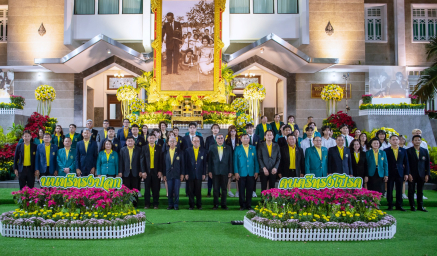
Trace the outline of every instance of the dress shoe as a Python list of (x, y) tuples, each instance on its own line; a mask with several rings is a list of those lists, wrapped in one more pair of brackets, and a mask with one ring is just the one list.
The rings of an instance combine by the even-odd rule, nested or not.
[(174, 207), (167, 207), (167, 211), (168, 210), (174, 209)]
[(193, 210), (193, 207), (191, 207), (187, 210)]
[(179, 207), (176, 207), (173, 209), (178, 210), (179, 210)]
[(149, 206), (145, 206), (144, 209), (149, 209), (150, 207)]
[(416, 209), (413, 205), (411, 208), (411, 211), (416, 211)]
[(213, 210), (217, 210), (218, 208), (219, 207), (215, 206), (211, 209)]
[(203, 208), (202, 207), (198, 207), (198, 210), (202, 210)]
[(392, 211), (393, 209), (393, 207), (388, 207), (387, 211)]
[(211, 197), (211, 194), (207, 194), (207, 197)]
[(224, 210), (228, 210), (229, 208), (226, 206), (225, 206), (220, 207)]
[(422, 208), (417, 209), (424, 212), (428, 212), (426, 209), (422, 207)]
[(406, 210), (402, 207), (396, 207), (396, 211), (397, 210), (405, 212)]
[(158, 206), (154, 206), (154, 209), (158, 209)]
[(240, 207), (240, 211), (242, 211), (246, 209), (244, 207)]
[(247, 210), (255, 210), (251, 207), (248, 207)]

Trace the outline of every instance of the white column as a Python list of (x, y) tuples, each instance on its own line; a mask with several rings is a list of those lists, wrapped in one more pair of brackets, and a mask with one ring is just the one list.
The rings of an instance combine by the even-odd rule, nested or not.
[(307, 0), (299, 0), (298, 9), (299, 7), (300, 23), (300, 38), (301, 44), (308, 44), (310, 43), (309, 34), (309, 1)]
[(154, 32), (153, 28), (154, 26), (154, 21), (151, 16), (151, 10), (150, 12), (151, 4), (151, 0), (143, 0), (143, 21), (142, 19), (143, 24), (142, 28), (143, 40), (142, 42), (146, 53), (152, 52), (153, 48), (152, 50), (151, 44), (153, 39), (152, 39)]
[(68, 46), (73, 44), (73, 24), (74, 4), (74, 0), (64, 0), (64, 45)]
[(222, 14), (222, 29), (223, 27), (222, 34), (222, 41), (224, 44), (224, 48), (223, 46), (222, 52), (225, 52), (227, 48), (230, 44), (230, 28), (231, 30), (230, 23), (230, 17), (229, 2), (231, 1), (226, 1), (225, 11)]
[(403, 0), (395, 0), (394, 2), (395, 26), (395, 52), (396, 64), (399, 66), (406, 66), (406, 59), (405, 36), (405, 1)]

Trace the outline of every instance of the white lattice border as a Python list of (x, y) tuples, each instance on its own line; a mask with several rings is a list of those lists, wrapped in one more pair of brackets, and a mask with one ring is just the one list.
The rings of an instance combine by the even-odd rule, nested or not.
[(33, 238), (50, 239), (118, 239), (145, 233), (145, 222), (114, 227), (85, 227), (87, 228), (71, 227), (67, 228), (63, 227), (37, 227), (33, 228), (14, 225), (4, 225), (0, 220), (0, 232), (2, 236), (7, 237)]
[(344, 230), (340, 229), (336, 230), (332, 229), (317, 230), (295, 229), (280, 229), (272, 228), (253, 222), (245, 216), (244, 219), (244, 226), (247, 230), (256, 235), (275, 241), (366, 241), (371, 240), (392, 239), (396, 232), (396, 223), (389, 227), (366, 229), (350, 229)]
[(367, 109), (365, 110), (359, 110), (359, 116), (370, 115), (425, 115), (425, 110), (423, 109)]

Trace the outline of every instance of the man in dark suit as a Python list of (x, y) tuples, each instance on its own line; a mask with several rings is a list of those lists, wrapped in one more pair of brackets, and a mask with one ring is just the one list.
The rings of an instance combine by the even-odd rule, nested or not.
[(280, 137), (277, 142), (280, 148), (286, 146), (288, 144), (287, 140), (287, 136), (292, 133), (292, 130), (290, 125), (285, 125), (283, 128), (283, 137)]
[(176, 138), (172, 137), (168, 140), (170, 147), (168, 151), (164, 153), (164, 164), (163, 169), (164, 181), (167, 181), (168, 187), (168, 210), (174, 209), (179, 211), (179, 191), (180, 185), (184, 177), (185, 168), (184, 163), (184, 153), (180, 150), (176, 148)]
[(102, 148), (102, 143), (108, 136), (108, 132), (109, 124), (108, 120), (104, 120), (103, 123), (103, 130), (98, 131), (97, 140), (99, 149), (100, 148)]
[(260, 171), (261, 191), (267, 190), (267, 182), (270, 189), (275, 188), (275, 184), (278, 170), (280, 165), (281, 157), (279, 145), (273, 142), (273, 131), (268, 129), (265, 133), (265, 139), (267, 140), (261, 142), (257, 150), (257, 154)]
[(77, 143), (76, 154), (76, 172), (78, 177), (83, 176), (87, 176), (90, 174), (94, 174), (95, 172), (98, 155), (97, 142), (90, 139), (91, 134), (90, 129), (86, 128), (82, 131), (83, 140)]
[(200, 139), (200, 147), (204, 148), (205, 146), (204, 142), (203, 137), (196, 135), (197, 127), (197, 123), (193, 122), (189, 124), (189, 134), (183, 137), (184, 139), (184, 143), (185, 148), (182, 149), (184, 150), (193, 146), (192, 141), (192, 140), (194, 136), (198, 136)]
[(133, 137), (135, 142), (135, 146), (141, 147), (140, 148), (146, 144), (144, 137), (140, 136), (139, 133), (139, 126), (137, 124), (133, 124), (131, 127), (132, 137)]
[(250, 124), (246, 124), (246, 132), (249, 137), (249, 145), (254, 145), (252, 146), (258, 147), (258, 143), (260, 142), (260, 137), (256, 134), (254, 134), (254, 128), (253, 124), (249, 123)]
[(188, 185), (189, 208), (191, 211), (194, 207), (194, 197), (196, 197), (196, 205), (199, 210), (203, 209), (202, 208), (201, 197), (201, 190), (202, 182), (206, 177), (206, 173), (207, 153), (206, 149), (200, 147), (200, 139), (198, 136), (194, 136), (192, 141), (193, 147), (186, 149), (184, 153), (185, 157), (185, 164), (184, 173), (187, 187)]
[(261, 116), (261, 123), (256, 126), (256, 130), (255, 133), (260, 139), (260, 141), (264, 141), (265, 140), (264, 136), (266, 131), (272, 129), (270, 124), (267, 123), (267, 117), (265, 116)]
[(159, 195), (160, 185), (162, 173), (162, 149), (161, 145), (155, 145), (156, 136), (152, 132), (148, 137), (148, 144), (142, 147), (141, 161), (142, 173), (148, 174), (144, 180), (145, 186), (144, 201), (145, 199), (145, 209), (148, 209), (150, 206), (150, 190), (152, 190), (153, 202), (154, 209), (158, 209), (159, 201)]
[(232, 177), (233, 171), (233, 165), (232, 146), (228, 146), (224, 145), (224, 136), (221, 134), (217, 134), (216, 139), (217, 143), (209, 147), (208, 156), (208, 166), (209, 176), (213, 181), (213, 187), (214, 205), (213, 210), (216, 210), (218, 208), (219, 200), (220, 188), (222, 192), (221, 195), (221, 208), (227, 210), (228, 208), (226, 203), (227, 195), (225, 192), (228, 182), (228, 178)]
[(297, 146), (297, 139), (292, 133), (287, 136), (287, 145), (281, 148), (281, 158), (278, 176), (280, 178), (285, 177), (283, 178), (298, 177), (304, 177), (305, 171), (305, 159), (304, 154), (302, 148)]
[[(90, 134), (90, 139), (93, 141), (97, 141), (98, 131), (94, 129), (93, 128), (93, 121), (92, 119), (88, 119), (86, 123), (86, 129), (87, 127), (90, 131), (91, 135)], [(81, 134), (81, 135), (83, 139), (83, 135), (82, 135), (84, 130), (82, 130), (80, 134)]]
[(338, 135), (336, 139), (337, 147), (332, 147), (328, 149), (328, 175), (334, 173), (345, 174), (351, 176), (353, 175), (351, 157), (351, 153), (349, 148), (344, 146), (345, 139), (342, 135)]
[(409, 173), (408, 191), (408, 195), (411, 211), (416, 211), (415, 207), (414, 198), (414, 194), (417, 183), (417, 198), (418, 210), (426, 212), (428, 211), (423, 207), (423, 187), (426, 182), (428, 182), (430, 175), (430, 163), (428, 151), (420, 146), (422, 142), (420, 135), (413, 135), (412, 141), (414, 146), (407, 149), (407, 153), (408, 157), (410, 174)]
[(130, 123), (129, 119), (124, 119), (123, 122), (123, 127), (117, 131), (117, 138), (118, 138), (120, 142), (120, 146), (121, 148), (125, 146), (126, 144), (126, 139), (128, 136), (132, 136), (132, 133), (130, 127), (129, 129)]
[(403, 181), (406, 181), (408, 179), (409, 171), (409, 167), (408, 158), (407, 154), (406, 149), (399, 147), (399, 139), (397, 135), (390, 135), (390, 141), (391, 147), (384, 150), (386, 152), (388, 164), (388, 173), (389, 173), (387, 185), (387, 192), (388, 210), (393, 210), (393, 194), (394, 184), (396, 187), (396, 210), (405, 211), (402, 207), (403, 200), (402, 199), (402, 189)]
[[(135, 147), (135, 142), (132, 136), (127, 136), (126, 141), (127, 147), (123, 147), (120, 151), (119, 158), (119, 172), (118, 176), (123, 178), (123, 183), (127, 188), (132, 189), (138, 189), (138, 180), (141, 176), (146, 179), (148, 173), (142, 172), (140, 159), (141, 157), (141, 147)], [(136, 194), (136, 198), (133, 203), (136, 208), (138, 199)]]
[(32, 138), (31, 134), (27, 129), (23, 133), (23, 143), (17, 145), (16, 148), (14, 158), (14, 172), (19, 181), (20, 190), (27, 186), (30, 188), (34, 188), (35, 178), (35, 158), (36, 154), (37, 146), (36, 144), (30, 142), (31, 138)]
[(44, 143), (37, 146), (36, 154), (35, 159), (35, 167), (37, 176), (50, 176), (52, 175), (57, 176), (58, 172), (57, 165), (57, 155), (58, 147), (51, 143), (51, 136), (49, 133), (45, 133), (43, 139)]
[(170, 12), (166, 16), (167, 22), (163, 24), (162, 35), (162, 41), (165, 37), (166, 51), (166, 55), (167, 69), (165, 75), (171, 74), (175, 74), (179, 75), (178, 71), (179, 57), (179, 47), (182, 42), (182, 28), (180, 23), (174, 20), (174, 14)]
[(275, 114), (274, 119), (274, 121), (270, 123), (270, 125), (273, 131), (274, 135), (274, 138), (277, 134), (281, 135), (280, 127), (285, 124), (281, 121), (280, 120), (280, 116), (279, 114)]
[[(207, 137), (205, 143), (205, 148), (208, 153), (210, 146), (216, 144), (216, 137), (217, 135), (220, 131), (220, 126), (217, 124), (213, 124), (211, 128), (211, 130), (213, 134)], [(208, 178), (208, 190), (207, 197), (209, 197), (211, 196), (211, 192), (213, 185), (213, 178), (209, 177)]]
[(120, 141), (115, 136), (115, 128), (113, 127), (108, 127), (107, 130), (107, 138), (105, 138), (102, 142), (100, 147), (99, 150), (100, 151), (104, 149), (105, 142), (109, 140), (112, 144), (113, 146), (113, 150), (117, 152), (118, 153), (120, 152), (121, 144), (120, 146)]

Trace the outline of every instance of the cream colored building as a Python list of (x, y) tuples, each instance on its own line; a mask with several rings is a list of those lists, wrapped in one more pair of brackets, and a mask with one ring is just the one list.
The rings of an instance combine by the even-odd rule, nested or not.
[[(223, 18), (223, 40), (225, 47), (223, 58), (237, 74), (258, 76), (267, 90), (267, 97), (263, 104), (263, 110), (270, 118), (273, 113), (296, 116), (301, 129), (311, 114), (319, 127), (326, 116), (326, 104), (319, 98), (311, 98), (311, 84), (345, 83), (343, 75), (350, 73), (348, 82), (351, 86), (352, 98), (348, 100), (351, 116), (358, 116), (358, 105), (361, 95), (368, 93), (368, 78), (369, 70), (376, 67), (396, 66), (405, 67), (409, 76), (410, 85), (414, 85), (420, 71), (430, 66), (425, 57), (425, 47), (429, 36), (436, 35), (437, 20), (435, 0), (310, 0), (228, 0)], [(53, 102), (51, 115), (65, 128), (72, 122), (83, 127), (85, 119), (92, 118), (99, 127), (102, 120), (110, 118), (111, 100), (116, 90), (108, 90), (108, 77), (119, 73), (128, 76), (137, 76), (152, 69), (151, 43), (154, 39), (153, 28), (153, 15), (150, 10), (150, 0), (0, 0), (0, 22), (2, 30), (0, 44), (0, 68), (4, 71), (11, 70), (15, 71), (14, 94), (26, 97), (25, 115), (30, 115), (36, 108), (37, 103), (34, 97), (34, 89), (41, 84), (50, 84), (57, 90), (57, 99)], [(344, 110), (346, 105), (345, 100), (339, 102), (339, 110)], [(420, 29), (424, 21), (427, 27), (422, 33)], [(329, 21), (334, 31), (326, 30)], [(106, 5), (115, 3), (116, 7), (108, 9)], [(40, 35), (41, 24), (46, 34)], [(243, 90), (235, 90), (238, 95)]]

